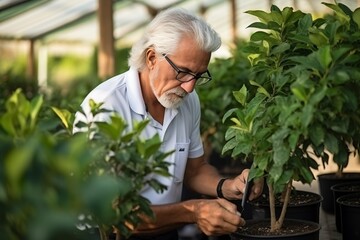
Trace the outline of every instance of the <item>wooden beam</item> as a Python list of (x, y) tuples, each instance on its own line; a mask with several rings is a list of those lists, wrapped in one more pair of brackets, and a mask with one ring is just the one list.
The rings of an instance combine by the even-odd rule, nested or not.
[(28, 58), (27, 60), (26, 73), (26, 77), (31, 80), (31, 81), (35, 79), (35, 48), (34, 50), (35, 41), (34, 39), (30, 39), (29, 41), (28, 39), (29, 46), (27, 58)]
[(115, 63), (114, 50), (113, 21), (113, 0), (98, 0), (98, 10), (99, 32), (99, 40), (98, 63), (98, 76), (102, 79), (104, 79), (113, 75), (114, 75)]
[(232, 42), (235, 43), (236, 43), (237, 37), (237, 4), (236, 0), (231, 0), (231, 22)]

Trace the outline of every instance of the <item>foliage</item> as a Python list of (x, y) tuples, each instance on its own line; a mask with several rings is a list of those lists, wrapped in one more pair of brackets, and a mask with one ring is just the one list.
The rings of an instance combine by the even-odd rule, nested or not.
[[(224, 116), (224, 121), (230, 119), (233, 124), (226, 133), (227, 142), (223, 149), (224, 152), (231, 151), (233, 156), (240, 156), (253, 159), (251, 178), (266, 177), (270, 192), (277, 193), (290, 188), (292, 180), (310, 184), (314, 178), (311, 170), (318, 167), (316, 160), (320, 157), (325, 167), (329, 160), (329, 154), (333, 154), (333, 160), (338, 164), (340, 173), (347, 166), (349, 154), (358, 152), (360, 137), (360, 98), (359, 94), (360, 90), (360, 37), (360, 7), (353, 12), (346, 5), (323, 3), (333, 10), (334, 14), (313, 20), (311, 15), (287, 7), (282, 10), (275, 6), (271, 6), (271, 13), (258, 10), (247, 12), (259, 18), (260, 22), (253, 23), (249, 27), (261, 29), (253, 34), (246, 50), (252, 67), (250, 86), (243, 86), (239, 91), (234, 91), (234, 95), (239, 104), (236, 108), (229, 110)], [(285, 210), (278, 222), (272, 221), (272, 228), (281, 227)]]
[[(117, 226), (122, 236), (129, 236), (131, 232), (130, 225), (135, 226), (141, 222), (139, 214), (152, 215), (148, 200), (139, 196), (139, 191), (147, 184), (159, 191), (163, 190), (164, 186), (152, 179), (143, 177), (154, 172), (165, 176), (169, 175), (167, 171), (168, 164), (163, 160), (169, 153), (158, 152), (161, 143), (157, 135), (148, 140), (141, 139), (140, 134), (148, 122), (139, 122), (133, 130), (126, 129), (126, 124), (119, 116), (113, 115), (111, 123), (102, 123), (92, 122), (89, 131), (72, 134), (72, 123), (74, 116), (66, 109), (52, 108), (66, 128), (61, 128), (51, 123), (55, 120), (42, 117), (50, 114), (43, 114), (43, 97), (39, 95), (28, 101), (21, 90), (17, 90), (6, 102), (5, 110), (0, 113), (0, 149), (1, 153), (0, 164), (0, 231), (5, 239), (27, 239), (31, 240), (64, 239), (90, 239), (74, 226), (97, 225), (104, 232), (111, 230), (111, 226)], [(101, 109), (101, 104), (92, 103), (93, 115), (106, 111)]]
[(233, 89), (239, 88), (248, 81), (249, 68), (250, 64), (242, 50), (245, 43), (239, 40), (238, 45), (238, 49), (234, 48), (232, 54), (232, 58), (216, 58), (215, 61), (210, 64), (209, 68), (212, 74), (213, 80), (207, 84), (196, 89), (200, 99), (202, 117), (200, 127), (203, 141), (212, 147), (214, 151), (221, 153), (222, 146), (225, 144), (225, 137), (226, 127), (222, 122), (222, 117), (228, 109), (236, 106), (236, 102), (232, 95)]
[[(161, 141), (158, 135), (145, 140), (141, 138), (141, 133), (145, 128), (149, 121), (145, 120), (134, 124), (134, 128), (128, 131), (126, 122), (119, 116), (112, 112), (110, 123), (104, 122), (98, 122), (89, 119), (96, 119), (97, 114), (107, 113), (108, 111), (102, 108), (102, 103), (96, 103), (90, 99), (91, 116), (87, 116), (87, 121), (77, 123), (76, 127), (83, 130), (85, 128), (86, 132), (79, 132), (75, 134), (86, 134), (91, 144), (91, 149), (96, 149), (96, 161), (92, 163), (90, 169), (86, 174), (90, 176), (110, 176), (118, 181), (117, 196), (109, 210), (110, 217), (99, 212), (95, 211), (89, 211), (95, 224), (101, 223), (103, 228), (112, 230), (112, 226), (116, 226), (120, 231), (121, 235), (127, 237), (131, 234), (131, 226), (137, 226), (141, 221), (140, 215), (144, 214), (152, 217), (150, 202), (146, 199), (139, 195), (139, 191), (147, 184), (158, 192), (164, 191), (165, 186), (156, 180), (148, 177), (151, 174), (156, 174), (168, 177), (170, 176), (167, 170), (169, 165), (165, 160), (172, 152), (163, 153), (159, 151), (161, 145)], [(54, 108), (68, 132), (72, 133), (72, 118), (68, 111)], [(101, 202), (101, 195), (97, 195), (92, 204), (97, 207)], [(94, 195), (93, 191), (89, 194)]]

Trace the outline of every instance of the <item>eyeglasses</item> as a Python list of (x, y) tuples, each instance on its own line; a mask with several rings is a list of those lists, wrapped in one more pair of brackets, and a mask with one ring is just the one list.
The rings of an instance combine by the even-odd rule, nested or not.
[(196, 84), (197, 85), (203, 85), (208, 82), (212, 80), (212, 78), (210, 73), (208, 70), (205, 72), (201, 74), (194, 74), (190, 72), (181, 70), (168, 58), (166, 54), (162, 54), (167, 61), (177, 73), (176, 78), (179, 81), (185, 83), (183, 82), (188, 82), (194, 80), (195, 78)]

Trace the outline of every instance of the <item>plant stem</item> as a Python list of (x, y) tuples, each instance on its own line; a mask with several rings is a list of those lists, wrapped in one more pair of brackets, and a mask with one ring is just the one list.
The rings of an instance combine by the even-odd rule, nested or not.
[(108, 237), (107, 232), (104, 227), (99, 226), (100, 239), (103, 240), (108, 240)]
[(277, 220), (276, 218), (275, 207), (275, 195), (274, 190), (271, 184), (268, 183), (269, 193), (269, 197), (270, 211), (271, 229), (270, 231), (273, 232), (276, 230), (275, 228)]
[(283, 204), (280, 216), (278, 220), (279, 230), (282, 227), (285, 217), (288, 204), (289, 204), (291, 191), (292, 189), (292, 180), (290, 180), (287, 185), (285, 194), (285, 198)]
[(275, 193), (273, 188), (271, 184), (268, 184), (269, 192), (270, 216), (271, 220), (271, 228), (270, 232), (274, 232), (280, 229), (281, 229), (282, 226), (285, 218), (286, 212), (290, 197), (292, 186), (292, 181), (289, 181), (286, 187), (285, 192), (285, 197), (281, 212), (281, 213), (278, 220), (276, 217), (275, 204)]

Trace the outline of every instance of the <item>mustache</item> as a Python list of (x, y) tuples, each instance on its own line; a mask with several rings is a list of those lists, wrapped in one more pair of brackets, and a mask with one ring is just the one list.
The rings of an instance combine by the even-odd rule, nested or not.
[(185, 97), (187, 94), (187, 92), (180, 87), (175, 88), (171, 89), (166, 92), (167, 96), (169, 94), (175, 94), (181, 97)]

